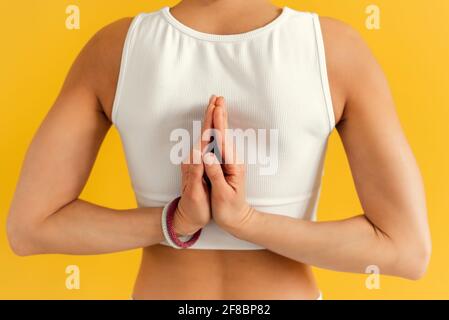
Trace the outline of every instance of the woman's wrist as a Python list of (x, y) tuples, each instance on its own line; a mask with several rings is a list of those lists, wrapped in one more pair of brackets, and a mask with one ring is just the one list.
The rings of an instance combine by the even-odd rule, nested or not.
[[(178, 197), (167, 204), (163, 209), (161, 218), (162, 226), (162, 231), (164, 235), (165, 241), (172, 247), (178, 249), (185, 249), (190, 247), (196, 243), (199, 238), (201, 234), (202, 229), (197, 230), (194, 234), (190, 236), (190, 232), (184, 229), (185, 225), (177, 224), (178, 230), (175, 230), (174, 226), (175, 214), (177, 210), (181, 197)], [(177, 217), (182, 217), (179, 210)], [(182, 230), (179, 231), (179, 226), (183, 226)]]
[(254, 208), (249, 205), (245, 210), (245, 214), (243, 215), (241, 220), (237, 224), (227, 227), (227, 231), (235, 237), (241, 240), (247, 240), (252, 237), (250, 236), (255, 230), (259, 221), (260, 221), (262, 213), (258, 211)]
[(200, 229), (203, 227), (201, 226), (197, 226), (190, 223), (185, 219), (184, 215), (178, 206), (175, 211), (173, 219), (173, 228), (177, 236), (188, 236), (192, 235)]

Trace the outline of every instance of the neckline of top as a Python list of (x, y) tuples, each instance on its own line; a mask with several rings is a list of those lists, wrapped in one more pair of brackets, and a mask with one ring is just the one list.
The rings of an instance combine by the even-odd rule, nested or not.
[(271, 30), (282, 21), (283, 21), (290, 11), (291, 10), (289, 7), (285, 6), (281, 8), (282, 10), (280, 14), (273, 20), (263, 26), (243, 33), (233, 34), (215, 34), (198, 31), (184, 24), (177, 19), (171, 14), (169, 6), (166, 6), (161, 9), (162, 14), (170, 24), (180, 31), (188, 35), (198, 39), (203, 40), (221, 42), (227, 42), (238, 41), (250, 38), (254, 36), (262, 33)]

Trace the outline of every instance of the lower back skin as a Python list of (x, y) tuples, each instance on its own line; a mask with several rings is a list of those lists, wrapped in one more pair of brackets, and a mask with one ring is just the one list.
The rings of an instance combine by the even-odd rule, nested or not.
[(139, 273), (135, 285), (133, 295), (133, 299), (193, 299), (197, 300), (206, 299), (299, 299), (315, 299), (320, 295), (310, 267), (267, 250), (202, 250), (194, 249), (180, 250), (162, 245), (155, 245), (143, 249), (142, 259)]

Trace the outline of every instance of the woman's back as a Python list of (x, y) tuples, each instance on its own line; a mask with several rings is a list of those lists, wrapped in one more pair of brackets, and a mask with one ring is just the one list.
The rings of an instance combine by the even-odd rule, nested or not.
[[(245, 33), (230, 35), (218, 35), (199, 32), (179, 22), (170, 12), (168, 6), (158, 11), (137, 16), (130, 27), (124, 49), (117, 91), (112, 113), (112, 120), (120, 132), (137, 201), (141, 207), (160, 206), (181, 194), (179, 145), (186, 145), (186, 150), (198, 137), (200, 123), (210, 95), (215, 93), (226, 97), (229, 115), (229, 128), (233, 129), (234, 139), (241, 142), (247, 175), (247, 203), (263, 211), (308, 220), (314, 219), (321, 183), (322, 170), (328, 137), (335, 125), (319, 20), (315, 14), (301, 12), (285, 7), (279, 16), (264, 26)], [(262, 247), (237, 239), (211, 221), (203, 230), (200, 240), (190, 249), (226, 249), (231, 250), (258, 249)]]
[[(335, 124), (327, 77), (321, 31), (316, 14), (298, 12), (287, 7), (272, 22), (248, 32), (230, 35), (217, 35), (200, 32), (183, 25), (166, 7), (158, 11), (137, 16), (130, 25), (124, 48), (116, 94), (111, 114), (113, 122), (120, 132), (137, 201), (140, 206), (160, 206), (179, 194), (181, 186), (179, 165), (173, 157), (173, 150), (180, 141), (170, 141), (171, 135), (180, 129), (185, 129), (192, 144), (198, 137), (194, 121), (201, 121), (209, 94), (227, 96), (230, 128), (241, 129), (246, 139), (247, 186), (249, 202), (267, 212), (305, 219), (314, 219), (320, 190), (322, 169), (328, 138)], [(198, 242), (188, 250), (180, 252), (165, 246), (152, 246), (144, 249), (141, 266), (134, 293), (134, 298), (195, 298), (208, 297), (225, 298), (230, 297), (251, 298), (313, 298), (319, 294), (309, 267), (266, 250), (259, 246), (233, 237), (211, 221), (204, 229)], [(261, 156), (258, 147), (265, 142), (266, 151)], [(160, 277), (163, 272), (170, 273), (170, 277)]]

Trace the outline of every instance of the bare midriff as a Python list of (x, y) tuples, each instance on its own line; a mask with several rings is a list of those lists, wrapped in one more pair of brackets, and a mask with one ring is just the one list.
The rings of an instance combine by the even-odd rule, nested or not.
[(134, 289), (133, 299), (262, 299), (315, 299), (320, 295), (312, 271), (310, 267), (267, 250), (209, 250), (189, 249), (179, 250), (163, 245), (155, 245), (143, 249), (141, 265)]

